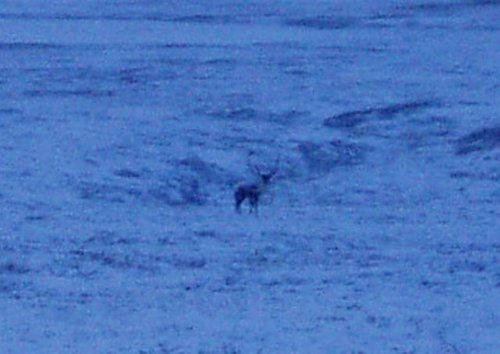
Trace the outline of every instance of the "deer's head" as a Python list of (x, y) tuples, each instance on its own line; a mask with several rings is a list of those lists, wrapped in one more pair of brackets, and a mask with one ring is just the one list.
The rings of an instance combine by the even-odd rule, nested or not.
[(250, 169), (258, 176), (264, 185), (265, 185), (269, 184), (272, 178), (277, 174), (279, 167), (279, 156), (275, 161), (274, 165), (271, 170), (267, 171), (268, 172), (263, 172), (256, 164), (249, 162)]

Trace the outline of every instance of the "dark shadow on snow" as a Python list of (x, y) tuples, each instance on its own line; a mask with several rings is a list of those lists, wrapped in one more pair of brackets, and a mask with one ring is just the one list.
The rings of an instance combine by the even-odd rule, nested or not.
[(327, 127), (343, 129), (350, 129), (367, 122), (371, 120), (380, 120), (393, 119), (400, 115), (407, 114), (411, 114), (420, 110), (430, 107), (436, 103), (429, 101), (413, 101), (415, 102), (410, 102), (394, 104), (383, 107), (372, 108), (350, 111), (334, 115), (324, 120), (323, 125)]
[(326, 144), (319, 144), (311, 142), (301, 142), (298, 146), (299, 151), (309, 170), (314, 173), (327, 173), (337, 166), (351, 166), (360, 164), (364, 162), (368, 149), (366, 146), (360, 145), (355, 143), (347, 142), (338, 139)]
[(320, 30), (335, 30), (344, 29), (356, 26), (356, 21), (349, 17), (338, 16), (328, 15), (319, 15), (321, 16), (308, 17), (292, 19), (286, 20), (285, 23), (290, 26), (299, 27), (305, 27)]
[(473, 132), (461, 138), (456, 141), (456, 155), (466, 155), (474, 152), (487, 151), (496, 148), (500, 147), (500, 126), (498, 127), (486, 128), (479, 130)]

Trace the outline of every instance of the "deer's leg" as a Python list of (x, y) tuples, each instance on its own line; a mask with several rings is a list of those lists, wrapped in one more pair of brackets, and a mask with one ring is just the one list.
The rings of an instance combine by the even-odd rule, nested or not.
[(235, 203), (235, 210), (237, 213), (241, 213), (241, 205), (246, 197), (245, 194), (244, 190), (240, 187), (235, 191), (234, 195)]
[(254, 206), (254, 197), (255, 199), (254, 195), (250, 195), (248, 198), (249, 208), (249, 213), (251, 214), (253, 212)]
[(250, 212), (251, 214), (253, 210), (257, 216), (258, 212), (258, 205), (259, 195), (257, 194), (252, 194), (250, 198), (249, 196), (250, 210)]

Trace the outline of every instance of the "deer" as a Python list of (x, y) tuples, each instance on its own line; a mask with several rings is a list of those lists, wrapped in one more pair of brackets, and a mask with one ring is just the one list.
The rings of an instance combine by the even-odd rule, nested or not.
[(237, 213), (241, 214), (241, 205), (247, 198), (249, 205), (249, 213), (254, 212), (257, 217), (258, 211), (259, 198), (266, 190), (271, 181), (278, 171), (279, 161), (279, 157), (278, 157), (273, 168), (267, 172), (262, 172), (257, 165), (254, 164), (249, 161), (248, 166), (249, 164), (250, 169), (256, 176), (256, 182), (246, 182), (238, 185), (234, 193), (235, 205), (235, 209)]

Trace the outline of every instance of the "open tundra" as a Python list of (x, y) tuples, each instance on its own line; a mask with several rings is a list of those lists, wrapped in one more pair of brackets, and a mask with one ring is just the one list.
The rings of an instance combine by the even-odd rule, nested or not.
[[(380, 1), (230, 0), (208, 1), (2, 0), (0, 16), (0, 353), (495, 353), (500, 347), (500, 104), (499, 1)], [(279, 155), (279, 171), (259, 197), (259, 216), (234, 212), (234, 190), (252, 175), (247, 163), (249, 154), (261, 166), (271, 167)]]

